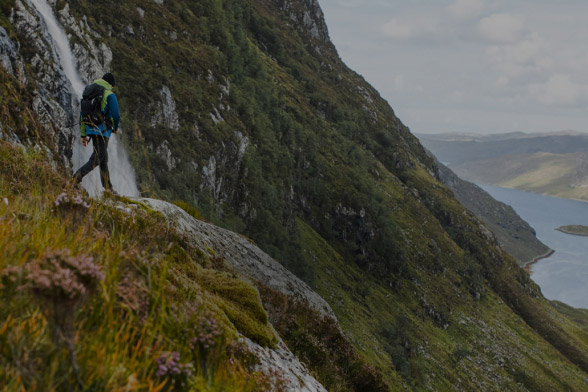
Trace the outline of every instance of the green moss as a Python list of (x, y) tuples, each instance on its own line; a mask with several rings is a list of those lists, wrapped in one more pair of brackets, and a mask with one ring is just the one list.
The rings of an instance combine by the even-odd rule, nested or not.
[[(254, 391), (267, 384), (259, 374), (246, 370), (237, 356), (229, 353), (232, 342), (240, 333), (265, 345), (274, 345), (276, 340), (255, 288), (231, 275), (204, 268), (206, 255), (193, 251), (180, 234), (170, 229), (163, 215), (137, 207), (127, 214), (112, 206), (113, 201), (87, 200), (90, 208), (75, 202), (55, 204), (58, 194), (74, 195), (80, 192), (38, 155), (26, 153), (0, 140), (0, 304), (0, 384), (11, 390), (34, 389), (81, 389), (112, 390), (131, 385), (161, 385), (177, 381), (174, 375), (158, 377), (156, 359), (167, 352), (178, 352), (183, 364), (193, 366), (192, 374), (182, 373), (183, 380), (191, 385), (207, 385), (208, 390)], [(97, 290), (87, 289), (87, 294), (76, 301), (53, 294), (48, 300), (40, 289), (35, 289), (35, 279), (25, 286), (11, 270), (27, 273), (26, 265), (41, 261), (48, 251), (70, 252), (76, 259), (82, 257), (105, 274)], [(214, 317), (224, 328), (209, 333), (201, 317)], [(188, 343), (197, 338), (212, 342), (204, 348), (196, 349)], [(68, 284), (56, 279), (49, 282), (53, 285)]]
[(357, 352), (333, 319), (321, 315), (309, 308), (306, 304), (290, 301), (287, 296), (266, 287), (259, 283), (264, 305), (268, 311), (275, 327), (283, 338), (290, 349), (308, 366), (325, 388), (329, 390), (346, 391), (365, 390), (374, 391), (388, 391), (389, 387), (383, 381), (381, 372), (370, 365)]
[(199, 220), (203, 220), (203, 215), (194, 207), (187, 203), (183, 201), (181, 201), (177, 200), (172, 203), (181, 208), (194, 218)]
[(268, 317), (260, 302), (259, 294), (256, 289), (248, 283), (233, 277), (229, 274), (224, 272), (210, 271), (200, 277), (201, 284), (210, 291), (218, 296), (219, 301), (217, 304), (226, 314), (231, 321), (240, 332), (263, 345), (275, 346), (277, 339), (272, 329), (268, 324)]

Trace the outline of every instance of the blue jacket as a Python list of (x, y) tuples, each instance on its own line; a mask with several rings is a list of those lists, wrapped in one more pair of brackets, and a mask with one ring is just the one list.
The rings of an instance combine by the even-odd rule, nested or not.
[(114, 127), (106, 129), (105, 122), (96, 127), (88, 126), (85, 124), (80, 122), (80, 126), (81, 136), (84, 137), (88, 135), (101, 135), (109, 138), (113, 130), (117, 130), (119, 125), (120, 117), (119, 107), (116, 96), (112, 91), (112, 86), (107, 82), (102, 79), (98, 79), (93, 82), (105, 88), (105, 90), (101, 105), (101, 109), (105, 116), (110, 118)]

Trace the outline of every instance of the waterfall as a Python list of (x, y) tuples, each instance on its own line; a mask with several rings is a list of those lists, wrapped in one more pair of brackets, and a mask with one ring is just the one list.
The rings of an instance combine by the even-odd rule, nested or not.
[[(75, 58), (70, 47), (68, 38), (57, 20), (51, 7), (46, 0), (29, 0), (41, 16), (57, 50), (60, 65), (71, 84), (72, 110), (74, 117), (71, 121), (78, 124), (79, 104), (83, 90), (86, 84), (82, 79), (77, 69)], [(111, 181), (115, 190), (122, 195), (134, 197), (140, 196), (136, 183), (135, 175), (123, 145), (118, 140), (118, 135), (112, 134), (109, 141), (109, 168)], [(72, 161), (75, 171), (89, 160), (92, 151), (91, 142), (85, 149), (81, 144), (79, 126), (76, 125), (74, 132), (75, 136)], [(99, 168), (95, 168), (91, 173), (84, 177), (82, 185), (92, 197), (99, 195), (103, 189), (100, 181)]]

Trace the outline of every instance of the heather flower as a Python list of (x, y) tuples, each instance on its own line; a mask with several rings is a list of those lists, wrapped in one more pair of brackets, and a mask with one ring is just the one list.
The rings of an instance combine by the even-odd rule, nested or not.
[(176, 352), (164, 352), (155, 360), (156, 368), (157, 368), (156, 375), (158, 377), (172, 377), (173, 381), (182, 384), (184, 384), (187, 378), (193, 376), (193, 365), (189, 363), (185, 364), (180, 362), (180, 353)]
[(23, 273), (25, 282), (25, 286), (30, 288), (38, 295), (50, 297), (62, 297), (70, 299), (75, 299), (81, 297), (91, 290), (96, 283), (104, 279), (104, 275), (100, 269), (100, 267), (93, 263), (93, 258), (88, 256), (72, 256), (70, 250), (65, 249), (52, 252), (48, 252), (40, 258), (33, 261), (23, 266)]
[(59, 194), (56, 199), (55, 202), (55, 206), (58, 206), (69, 201), (69, 197), (68, 197), (67, 193), (63, 192), (64, 193)]
[(193, 350), (199, 347), (203, 348), (205, 350), (209, 350), (214, 347), (218, 339), (222, 334), (222, 329), (219, 323), (214, 317), (213, 313), (209, 311), (205, 311), (196, 321), (196, 331), (197, 335), (190, 341), (190, 348)]
[(81, 207), (86, 209), (90, 209), (90, 204), (86, 202), (80, 194), (75, 195), (70, 197), (66, 192), (62, 192), (62, 193), (58, 195), (54, 202), (55, 206), (60, 208), (75, 207)]

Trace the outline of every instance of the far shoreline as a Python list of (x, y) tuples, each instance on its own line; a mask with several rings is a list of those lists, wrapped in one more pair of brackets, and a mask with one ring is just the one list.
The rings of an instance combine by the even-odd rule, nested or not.
[(536, 257), (531, 260), (523, 265), (522, 267), (530, 276), (531, 272), (531, 267), (538, 262), (551, 256), (555, 253), (555, 250), (551, 249), (544, 254)]
[(573, 235), (577, 236), (588, 237), (588, 233), (584, 233), (576, 232), (566, 229), (566, 227), (564, 226), (554, 229), (556, 230), (566, 234)]
[(559, 199), (570, 200), (584, 203), (588, 203), (587, 199), (572, 198), (572, 197), (557, 196), (552, 194), (538, 192), (522, 188), (497, 184), (486, 183), (480, 182), (475, 182), (471, 180), (467, 180), (479, 186), (482, 185), (494, 186), (500, 188), (516, 190), (543, 196), (555, 198)]

